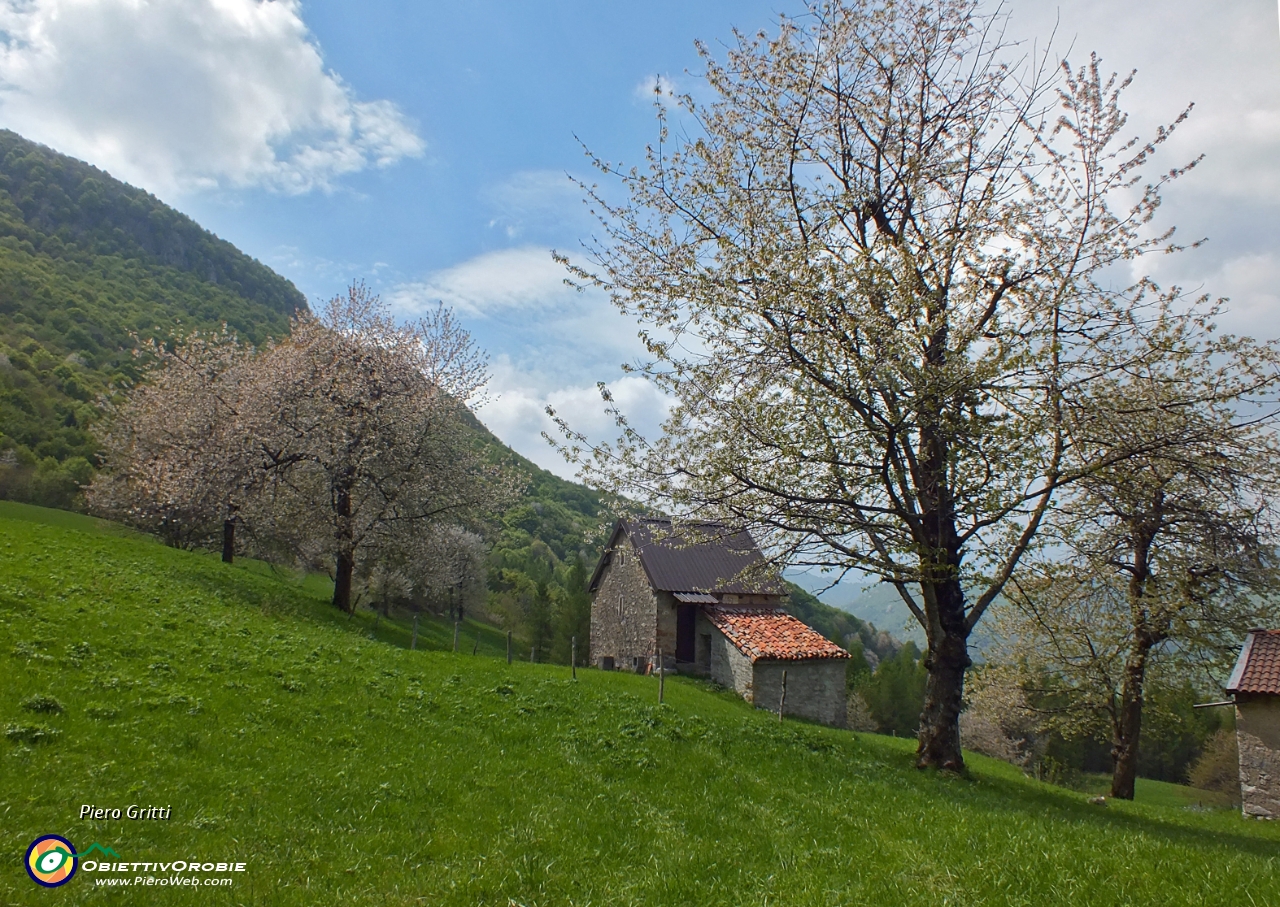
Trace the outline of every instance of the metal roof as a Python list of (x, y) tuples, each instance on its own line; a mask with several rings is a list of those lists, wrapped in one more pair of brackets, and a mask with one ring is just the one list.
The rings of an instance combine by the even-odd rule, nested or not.
[(718, 604), (718, 600), (712, 595), (704, 593), (676, 592), (673, 597), (681, 603), (692, 604), (709, 604), (713, 605)]
[(1231, 676), (1225, 688), (1229, 693), (1262, 694), (1280, 695), (1280, 629), (1254, 629), (1249, 632)]
[(618, 520), (610, 539), (609, 544), (593, 574), (589, 588), (595, 589), (620, 535), (625, 532), (637, 551), (651, 585), (655, 590), (673, 592), (696, 592), (726, 594), (785, 594), (785, 589), (775, 571), (766, 567), (763, 574), (743, 578), (739, 575), (748, 568), (764, 564), (764, 558), (749, 533), (712, 522), (676, 523), (674, 529), (670, 519)]

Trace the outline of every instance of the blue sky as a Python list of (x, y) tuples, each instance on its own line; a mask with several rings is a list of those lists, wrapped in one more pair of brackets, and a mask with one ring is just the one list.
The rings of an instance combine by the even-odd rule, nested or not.
[[(573, 475), (540, 438), (548, 401), (597, 438), (607, 434), (594, 383), (608, 380), (637, 423), (653, 431), (663, 412), (663, 400), (636, 378), (623, 378), (618, 364), (638, 353), (634, 329), (600, 295), (571, 293), (562, 286), (549, 249), (573, 251), (593, 227), (566, 173), (592, 176), (578, 139), (609, 160), (638, 161), (655, 130), (649, 88), (657, 76), (682, 91), (699, 91), (695, 37), (717, 46), (732, 30), (768, 28), (797, 3), (702, 0), (698, 3), (472, 2), (185, 0), (0, 0), (0, 123), (143, 186), (291, 279), (313, 300), (335, 294), (352, 278), (365, 278), (407, 315), (439, 298), (454, 306), (493, 360), (493, 400), (479, 414), (501, 438), (545, 466)], [(1206, 163), (1170, 193), (1166, 214), (1190, 237), (1211, 236), (1206, 248), (1157, 267), (1157, 277), (1233, 298), (1234, 312), (1225, 326), (1268, 337), (1280, 330), (1280, 32), (1273, 0), (1131, 2), (1011, 0), (1013, 34), (1046, 36), (1058, 20), (1058, 46), (1080, 61), (1095, 47), (1111, 67), (1141, 70), (1131, 98), (1137, 128), (1170, 119), (1190, 100), (1197, 111), (1172, 145), (1170, 161), (1206, 152)]]

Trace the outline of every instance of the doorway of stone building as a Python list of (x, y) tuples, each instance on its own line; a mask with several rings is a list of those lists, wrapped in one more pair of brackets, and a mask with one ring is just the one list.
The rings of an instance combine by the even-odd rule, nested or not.
[(695, 650), (696, 640), (695, 636), (697, 605), (678, 605), (677, 609), (676, 662), (692, 663), (695, 659)]

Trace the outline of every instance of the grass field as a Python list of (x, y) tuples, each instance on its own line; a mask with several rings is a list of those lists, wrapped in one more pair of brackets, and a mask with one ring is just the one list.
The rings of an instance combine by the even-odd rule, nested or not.
[[(1011, 767), (974, 756), (969, 779), (918, 772), (911, 767), (911, 742), (783, 722), (697, 682), (669, 678), (666, 705), (656, 704), (656, 679), (633, 676), (538, 665), (504, 663), (501, 634), (487, 630), (478, 656), (448, 652), (451, 627), (424, 624), (419, 643), (435, 650), (408, 651), (404, 628), (382, 624), (374, 640), (370, 619), (335, 614), (313, 581), (173, 550), (93, 520), (0, 508), (0, 725), (0, 904), (703, 905), (777, 904), (1262, 905), (1280, 897), (1280, 823), (1247, 822), (1234, 811), (1187, 809), (1167, 792), (1151, 794), (1158, 802), (1089, 806), (1082, 795), (1027, 780)], [(20, 863), (30, 841), (46, 832), (66, 836), (81, 852), (95, 841), (127, 861), (204, 860), (246, 863), (230, 888), (125, 889), (95, 885), (96, 874), (83, 870), (63, 888), (45, 891), (28, 880)], [(168, 821), (78, 820), (80, 805), (172, 807)]]
[[(1213, 809), (1238, 809), (1238, 805), (1228, 794), (1198, 789), (1189, 786), (1142, 778), (1137, 778), (1136, 783), (1135, 800), (1143, 804), (1166, 807), (1206, 810)], [(1089, 796), (1109, 794), (1112, 780), (1111, 775), (1088, 775), (1082, 787)]]

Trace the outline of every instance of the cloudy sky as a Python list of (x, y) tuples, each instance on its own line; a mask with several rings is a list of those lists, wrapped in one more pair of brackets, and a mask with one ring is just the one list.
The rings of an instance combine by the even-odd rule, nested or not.
[[(494, 400), (479, 414), (499, 437), (544, 466), (573, 474), (540, 438), (547, 402), (598, 437), (608, 433), (594, 385), (606, 380), (639, 426), (656, 425), (663, 402), (639, 380), (622, 376), (620, 364), (638, 354), (635, 329), (599, 296), (567, 290), (549, 249), (573, 252), (593, 227), (568, 176), (591, 177), (580, 141), (611, 161), (636, 162), (653, 133), (652, 85), (697, 92), (695, 38), (715, 44), (737, 28), (755, 32), (799, 5), (778, 0), (620, 3), (519, 0), (448, 3), (400, 0), (0, 0), (0, 123), (151, 191), (294, 281), (314, 301), (334, 294), (353, 278), (366, 278), (406, 316), (441, 299), (456, 309), (492, 358)], [(1280, 31), (1274, 0), (1061, 0), (1009, 0), (1012, 34), (1042, 39), (1056, 32), (1054, 46), (1079, 62), (1095, 49), (1108, 67), (1139, 72), (1128, 98), (1137, 128), (1170, 120), (1193, 101), (1194, 115), (1169, 145), (1168, 165), (1205, 153), (1205, 163), (1168, 193), (1163, 217), (1187, 238), (1210, 238), (1202, 249), (1160, 263), (1159, 279), (1233, 299), (1226, 328), (1267, 337), (1280, 336)]]

